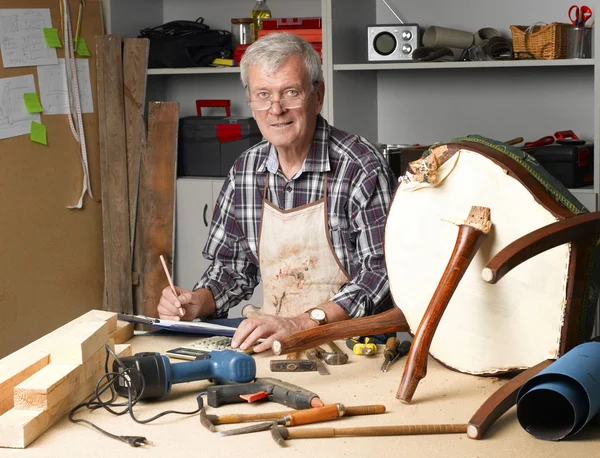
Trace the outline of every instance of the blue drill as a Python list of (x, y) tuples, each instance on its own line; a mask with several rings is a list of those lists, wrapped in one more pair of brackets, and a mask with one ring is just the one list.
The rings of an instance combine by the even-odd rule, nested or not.
[(133, 356), (120, 359), (120, 363), (116, 361), (113, 362), (113, 371), (123, 375), (117, 379), (116, 390), (120, 395), (127, 396), (130, 386), (134, 387), (138, 394), (142, 387), (142, 375), (144, 382), (144, 390), (141, 399), (158, 398), (168, 395), (173, 384), (208, 379), (218, 384), (247, 383), (255, 379), (256, 373), (256, 366), (253, 357), (247, 354), (230, 350), (208, 352), (205, 359), (172, 364), (167, 357), (153, 352), (139, 353)]

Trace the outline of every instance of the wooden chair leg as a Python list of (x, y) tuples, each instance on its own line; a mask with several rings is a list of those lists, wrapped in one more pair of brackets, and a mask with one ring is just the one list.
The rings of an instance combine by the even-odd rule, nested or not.
[(452, 254), (435, 292), (422, 318), (414, 337), (396, 397), (406, 403), (411, 401), (420, 380), (426, 376), (428, 355), (432, 340), (438, 325), (449, 302), (460, 281), (491, 228), (490, 215), (490, 209), (485, 207), (477, 207), (473, 206), (467, 219), (459, 227), (457, 238)]

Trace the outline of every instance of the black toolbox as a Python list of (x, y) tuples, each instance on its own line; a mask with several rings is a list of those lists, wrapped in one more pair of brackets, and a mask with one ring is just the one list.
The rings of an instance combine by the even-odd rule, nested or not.
[(230, 116), (190, 116), (179, 119), (178, 160), (178, 176), (209, 176), (222, 177), (226, 176), (235, 161), (241, 153), (262, 140), (262, 136), (254, 118)]
[(593, 174), (594, 152), (592, 143), (588, 143), (583, 145), (573, 144), (557, 144), (539, 147), (536, 147), (531, 153), (542, 166), (552, 175), (568, 188), (575, 188), (593, 185)]

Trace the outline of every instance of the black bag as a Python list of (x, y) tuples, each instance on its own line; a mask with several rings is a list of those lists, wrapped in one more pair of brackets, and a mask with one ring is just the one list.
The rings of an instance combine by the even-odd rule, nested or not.
[(200, 17), (195, 21), (187, 21), (183, 20), (170, 22), (153, 28), (141, 29), (139, 38), (150, 38), (149, 60), (148, 64), (149, 68), (177, 68), (209, 66), (215, 58), (230, 58), (232, 54), (232, 45), (231, 32), (224, 30), (213, 30), (207, 25), (203, 23), (204, 19)]

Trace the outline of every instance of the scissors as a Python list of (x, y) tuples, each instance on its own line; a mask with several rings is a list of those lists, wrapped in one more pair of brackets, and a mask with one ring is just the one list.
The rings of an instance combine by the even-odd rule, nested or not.
[(568, 11), (568, 16), (572, 23), (574, 28), (584, 27), (586, 22), (590, 19), (592, 15), (592, 11), (589, 7), (584, 5), (582, 6), (572, 5)]

